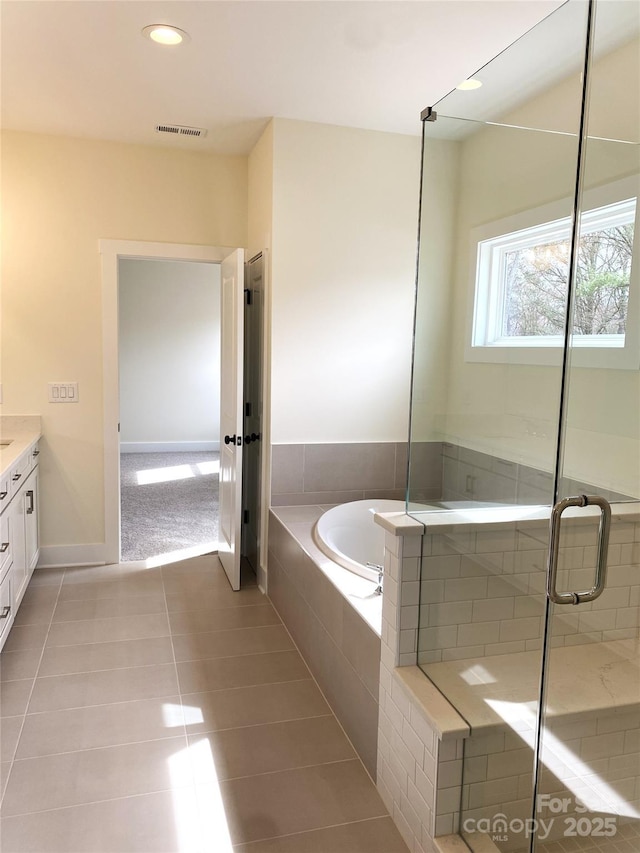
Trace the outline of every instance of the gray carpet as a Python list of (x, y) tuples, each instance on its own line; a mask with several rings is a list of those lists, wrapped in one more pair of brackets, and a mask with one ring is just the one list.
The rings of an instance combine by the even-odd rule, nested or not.
[(218, 493), (219, 481), (218, 470), (219, 454), (215, 452), (190, 452), (186, 453), (121, 453), (121, 560), (126, 561), (141, 560), (197, 546), (214, 545), (209, 550), (217, 550), (218, 526)]

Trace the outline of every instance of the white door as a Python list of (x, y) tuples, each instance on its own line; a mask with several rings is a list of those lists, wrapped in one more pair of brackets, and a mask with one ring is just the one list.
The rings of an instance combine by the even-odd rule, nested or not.
[(221, 371), (219, 514), (219, 556), (232, 588), (237, 591), (240, 587), (241, 535), (243, 392), (243, 328), (244, 252), (239, 248), (226, 257), (221, 264)]

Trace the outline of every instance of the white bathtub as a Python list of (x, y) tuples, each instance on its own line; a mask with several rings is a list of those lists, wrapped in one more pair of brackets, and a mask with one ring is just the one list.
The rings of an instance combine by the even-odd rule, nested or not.
[(374, 513), (397, 512), (405, 512), (405, 502), (396, 500), (361, 500), (340, 505), (329, 510), (320, 517), (313, 529), (313, 538), (316, 544), (325, 555), (340, 565), (360, 576), (377, 583), (379, 571), (383, 566), (385, 530), (374, 522)]

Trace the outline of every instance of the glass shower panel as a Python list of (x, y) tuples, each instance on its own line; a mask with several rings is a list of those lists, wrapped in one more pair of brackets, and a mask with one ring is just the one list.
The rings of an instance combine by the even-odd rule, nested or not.
[[(607, 504), (569, 508), (562, 516), (556, 573), (549, 613), (537, 796), (537, 853), (552, 853), (561, 841), (575, 851), (640, 850), (640, 346), (640, 245), (637, 204), (640, 170), (640, 5), (615, 1), (596, 4), (590, 68), (587, 134), (585, 145), (575, 280), (573, 290), (558, 487), (558, 498), (596, 495), (611, 504), (610, 530), (605, 518), (602, 534), (610, 533), (608, 547), (599, 548), (600, 520)], [(590, 597), (601, 564), (603, 589)]]
[(473, 91), (454, 91), (434, 107), (437, 118), (425, 121), (411, 418), (408, 511), (424, 525), (417, 663), (469, 724), (472, 734), (465, 740), (459, 821), (452, 823), (475, 852), (496, 849), (502, 853), (528, 853), (532, 841), (527, 828), (534, 814), (534, 771), (545, 609), (545, 566), (558, 446), (569, 272), (569, 251), (575, 200), (587, 3), (572, 0), (475, 75), (484, 85)]

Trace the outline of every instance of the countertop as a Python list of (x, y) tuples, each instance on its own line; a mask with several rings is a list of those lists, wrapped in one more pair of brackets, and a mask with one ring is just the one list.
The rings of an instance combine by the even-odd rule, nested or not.
[(37, 415), (20, 416), (14, 415), (2, 415), (0, 419), (0, 440), (12, 442), (7, 446), (0, 446), (0, 476), (4, 476), (14, 464), (31, 445), (41, 437), (41, 418)]

